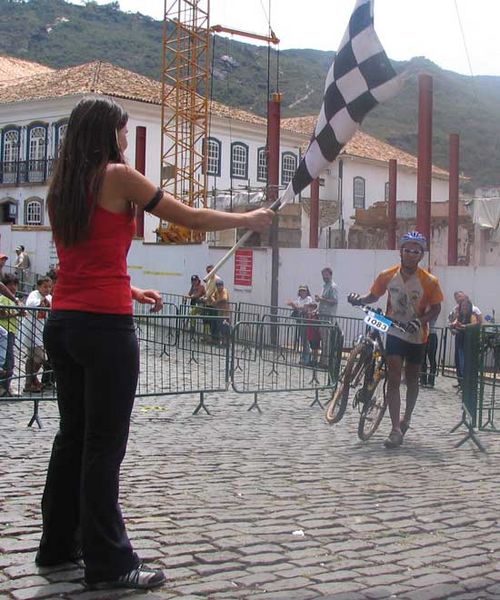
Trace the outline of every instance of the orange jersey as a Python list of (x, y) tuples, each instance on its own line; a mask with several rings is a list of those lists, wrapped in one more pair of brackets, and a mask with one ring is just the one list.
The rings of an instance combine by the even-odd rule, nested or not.
[[(379, 298), (388, 292), (387, 311), (388, 316), (404, 323), (423, 316), (429, 310), (430, 306), (441, 303), (444, 298), (438, 279), (423, 268), (418, 267), (416, 272), (404, 281), (399, 264), (381, 272), (373, 283), (370, 293)], [(412, 334), (401, 332), (395, 328), (391, 329), (390, 334), (412, 343), (425, 343), (428, 336), (428, 324), (426, 323), (419, 332)]]

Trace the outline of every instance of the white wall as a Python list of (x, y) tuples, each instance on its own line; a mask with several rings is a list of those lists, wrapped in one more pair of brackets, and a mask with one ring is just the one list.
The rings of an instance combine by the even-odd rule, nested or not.
[[(346, 298), (350, 291), (366, 292), (376, 276), (380, 271), (400, 261), (398, 251), (381, 250), (289, 249), (280, 249), (279, 305), (284, 306), (287, 300), (296, 298), (298, 284), (307, 284), (313, 294), (320, 292), (322, 287), (321, 270), (324, 266), (331, 266), (339, 290), (339, 314), (347, 316), (360, 316), (359, 310), (348, 305)], [(206, 264), (214, 264), (226, 253), (226, 249), (212, 248), (205, 244), (195, 245), (171, 245), (146, 244), (134, 239), (128, 258), (128, 265), (133, 284), (142, 287), (150, 287), (169, 293), (184, 294), (189, 290), (191, 274), (204, 276)], [(497, 267), (491, 266), (473, 267), (436, 267), (431, 270), (439, 278), (445, 297), (439, 323), (444, 324), (447, 315), (454, 306), (453, 292), (462, 289), (485, 314), (491, 314), (493, 309), (500, 320), (500, 280)], [(271, 248), (255, 248), (254, 252), (253, 285), (250, 289), (234, 287), (234, 258), (230, 259), (219, 272), (230, 292), (231, 300), (265, 304), (270, 304), (271, 274)], [(12, 231), (9, 225), (2, 225), (0, 229), (0, 252), (9, 255), (8, 265), (15, 261), (14, 247), (22, 243), (30, 255), (33, 270), (44, 274), (54, 261), (51, 252), (51, 232), (46, 230), (30, 231)], [(385, 306), (385, 298), (380, 304)]]
[[(377, 274), (382, 270), (400, 262), (398, 251), (375, 250), (293, 249), (280, 249), (279, 296), (279, 305), (284, 306), (288, 300), (296, 299), (298, 284), (307, 284), (313, 294), (321, 292), (322, 286), (321, 269), (326, 266), (331, 267), (339, 290), (339, 306), (338, 313), (347, 316), (360, 316), (359, 310), (350, 306), (346, 299), (349, 292), (354, 291), (361, 293), (367, 292)], [(225, 250), (204, 245), (194, 246), (148, 246), (135, 241), (129, 257), (130, 272), (135, 283), (140, 286), (155, 287), (163, 291), (183, 294), (189, 289), (191, 273), (203, 275), (206, 264), (215, 263), (225, 254)], [(432, 271), (439, 278), (445, 297), (439, 322), (444, 326), (447, 315), (454, 307), (453, 291), (464, 290), (485, 314), (491, 314), (493, 308), (500, 319), (500, 280), (494, 267), (437, 267)], [(219, 272), (229, 290), (231, 300), (265, 304), (270, 304), (271, 274), (271, 248), (254, 249), (253, 284), (252, 289), (234, 288), (234, 258), (230, 259)], [(378, 304), (385, 308), (385, 298)]]
[[(342, 192), (343, 200), (343, 214), (347, 229), (352, 224), (355, 211), (353, 204), (353, 179), (358, 176), (364, 178), (366, 183), (365, 192), (365, 209), (377, 202), (383, 201), (385, 197), (385, 184), (389, 179), (389, 165), (376, 163), (343, 156), (343, 188)], [(402, 201), (411, 201), (416, 202), (417, 184), (417, 177), (416, 172), (399, 166), (397, 176), (397, 200)], [(433, 201), (447, 201), (449, 194), (447, 180), (433, 178), (431, 195)]]
[(16, 229), (12, 230), (11, 225), (0, 225), (0, 252), (7, 254), (9, 258), (6, 266), (13, 266), (16, 258), (15, 249), (18, 244), (23, 244), (30, 258), (31, 266), (31, 270), (36, 273), (44, 274), (49, 268), (55, 264), (55, 255), (53, 246), (51, 243), (52, 236), (50, 231), (43, 229), (30, 230)]

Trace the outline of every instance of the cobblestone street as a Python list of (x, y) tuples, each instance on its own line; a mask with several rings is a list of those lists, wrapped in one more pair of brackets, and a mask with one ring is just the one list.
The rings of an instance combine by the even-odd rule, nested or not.
[[(422, 390), (414, 421), (401, 448), (390, 452), (381, 445), (390, 425), (386, 415), (378, 433), (367, 443), (357, 441), (357, 415), (350, 409), (340, 424), (328, 427), (318, 406), (310, 406), (313, 397), (297, 393), (259, 396), (262, 414), (247, 411), (253, 396), (230, 393), (207, 395), (206, 403), (212, 414), (191, 415), (198, 402), (196, 395), (138, 399), (134, 412), (129, 445), (122, 472), (121, 503), (132, 542), (142, 558), (166, 569), (168, 585), (146, 595), (148, 599), (197, 599), (305, 600), (314, 598), (427, 600), (451, 598), (463, 600), (500, 599), (500, 434), (479, 433), (488, 453), (482, 454), (469, 442), (457, 449), (453, 446), (464, 434), (464, 430), (448, 433), (460, 419), (460, 404), (449, 380), (439, 380), (436, 391)], [(0, 557), (0, 597), (5, 599), (56, 598), (86, 600), (108, 599), (144, 595), (134, 591), (89, 592), (82, 584), (82, 570), (70, 566), (54, 570), (36, 568), (34, 558), (40, 531), (40, 501), (51, 444), (57, 425), (55, 403), (41, 405), (42, 430), (26, 428), (32, 409), (31, 404), (13, 402), (1, 404)]]

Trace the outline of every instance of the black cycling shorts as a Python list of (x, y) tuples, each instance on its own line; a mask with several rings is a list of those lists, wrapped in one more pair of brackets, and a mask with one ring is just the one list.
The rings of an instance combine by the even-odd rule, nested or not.
[(391, 335), (387, 335), (386, 346), (386, 355), (395, 355), (400, 356), (405, 359), (408, 363), (417, 364), (422, 364), (425, 353), (425, 348), (426, 344), (419, 344), (411, 343), (398, 337)]

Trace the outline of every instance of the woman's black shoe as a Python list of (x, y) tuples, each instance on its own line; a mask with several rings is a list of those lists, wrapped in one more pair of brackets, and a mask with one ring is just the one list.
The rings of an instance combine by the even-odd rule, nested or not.
[(93, 583), (86, 583), (87, 588), (94, 590), (116, 588), (150, 589), (161, 586), (166, 581), (166, 577), (161, 569), (154, 569), (146, 567), (144, 564), (140, 564), (137, 568), (133, 569), (127, 573), (113, 580)]

